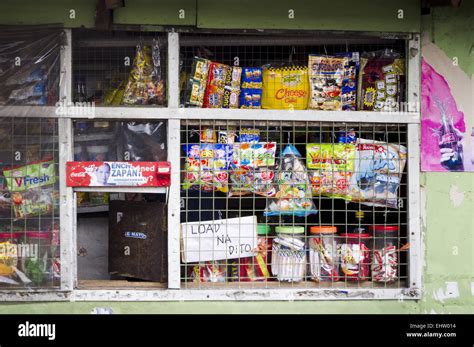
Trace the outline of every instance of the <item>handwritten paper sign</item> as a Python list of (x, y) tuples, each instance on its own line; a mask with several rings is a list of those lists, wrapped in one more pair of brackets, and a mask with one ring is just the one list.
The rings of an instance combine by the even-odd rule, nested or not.
[(257, 245), (257, 237), (256, 233), (257, 221), (256, 216), (246, 217), (186, 223), (181, 224), (183, 250), (182, 257), (184, 263), (190, 263), (194, 262), (251, 257), (255, 255), (253, 251)]

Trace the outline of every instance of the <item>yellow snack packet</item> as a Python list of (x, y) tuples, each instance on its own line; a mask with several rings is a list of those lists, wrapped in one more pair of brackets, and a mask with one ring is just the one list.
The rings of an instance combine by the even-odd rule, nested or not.
[(262, 108), (267, 109), (308, 109), (309, 90), (308, 68), (301, 66), (277, 67), (263, 66), (263, 81), (262, 104)]

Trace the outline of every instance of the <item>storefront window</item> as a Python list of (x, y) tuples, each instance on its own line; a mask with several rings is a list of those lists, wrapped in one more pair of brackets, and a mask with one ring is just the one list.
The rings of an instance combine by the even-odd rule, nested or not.
[(58, 140), (57, 121), (53, 119), (13, 118), (3, 118), (0, 138), (0, 184), (1, 188), (0, 205), (0, 287), (11, 288), (58, 287), (60, 278), (59, 207), (58, 150)]

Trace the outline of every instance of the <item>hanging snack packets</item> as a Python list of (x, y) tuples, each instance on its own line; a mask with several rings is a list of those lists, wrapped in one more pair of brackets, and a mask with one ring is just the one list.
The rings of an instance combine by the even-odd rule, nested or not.
[(308, 105), (309, 88), (308, 77), (308, 68), (300, 66), (278, 67), (268, 65), (263, 67), (263, 81), (262, 108), (267, 109), (307, 109)]
[(393, 208), (398, 208), (398, 194), (397, 194), (401, 179), (401, 175), (405, 166), (407, 155), (407, 150), (405, 146), (370, 140), (359, 139), (356, 145), (354, 174), (352, 175), (349, 193), (353, 201), (359, 201), (364, 204), (372, 206), (385, 206)]
[(355, 144), (307, 144), (306, 148), (307, 158), (307, 166), (309, 173), (312, 189), (314, 195), (324, 195), (334, 197), (339, 197), (349, 199), (348, 193), (351, 177), (354, 171), (355, 148)]
[(208, 77), (209, 66), (211, 62), (209, 60), (197, 57), (195, 57), (192, 68), (191, 77), (188, 81), (187, 88), (187, 93), (188, 97), (186, 101), (186, 105), (202, 107), (203, 105), (206, 88)]
[(231, 67), (220, 63), (211, 62), (209, 65), (209, 69), (207, 82), (206, 89), (204, 95), (203, 108), (220, 108), (223, 106), (225, 82), (227, 78), (227, 76), (231, 71)]
[(342, 110), (348, 110), (355, 111), (357, 108), (357, 76), (359, 69), (360, 60), (358, 52), (349, 52), (345, 53), (336, 54), (337, 57), (347, 57), (346, 65), (344, 65), (343, 79), (341, 93)]
[(55, 165), (53, 161), (45, 161), (41, 162), (35, 163), (2, 171), (5, 177), (7, 188), (11, 194), (11, 200), (13, 204), (13, 208), (16, 218), (22, 218), (32, 216), (40, 215), (51, 211), (58, 197), (58, 193), (54, 189), (54, 183), (56, 182)]
[(128, 82), (123, 95), (123, 104), (130, 105), (144, 105), (155, 104), (160, 105), (164, 104), (165, 98), (165, 93), (164, 82), (161, 75), (161, 69), (160, 50), (158, 41), (154, 40), (153, 47), (146, 45), (138, 45), (136, 49), (136, 54), (133, 63)]
[(276, 181), (278, 188), (275, 195), (276, 199), (269, 202), (264, 213), (265, 216), (286, 215), (305, 216), (317, 213), (317, 210), (312, 199), (311, 188), (306, 168), (299, 152), (294, 145), (287, 145), (283, 152), (277, 175)]
[(242, 75), (241, 79), (242, 81), (240, 95), (240, 108), (252, 108), (257, 109), (261, 108), (262, 88), (262, 68), (242, 68)]
[(216, 143), (217, 141), (216, 131), (211, 128), (205, 128), (201, 131), (200, 136), (200, 141), (203, 143)]
[(199, 187), (205, 191), (211, 191), (215, 190), (226, 193), (228, 192), (228, 169), (231, 156), (231, 146), (223, 144), (195, 144), (185, 146), (184, 150), (186, 151), (187, 155), (185, 167), (185, 179), (183, 185), (183, 189), (188, 189), (192, 187)]
[(260, 140), (260, 130), (256, 129), (241, 129), (239, 132), (238, 142), (259, 142)]
[(344, 78), (344, 72), (345, 68), (349, 63), (349, 59), (346, 57), (333, 57), (325, 56), (309, 55), (309, 70), (310, 92), (310, 101), (309, 108), (323, 110), (342, 110), (342, 89)]
[(400, 103), (404, 94), (405, 70), (405, 61), (400, 54), (391, 50), (383, 50), (363, 54), (361, 58), (358, 88), (359, 101), (358, 110), (383, 111), (398, 111)]
[(238, 108), (239, 106), (240, 87), (242, 71), (242, 67), (233, 66), (235, 67), (230, 67), (229, 73), (227, 74), (225, 84), (224, 90), (223, 103), (222, 108)]
[(230, 196), (239, 196), (253, 193), (264, 196), (272, 196), (276, 193), (273, 185), (274, 175), (274, 171), (270, 167), (275, 166), (276, 142), (261, 143), (237, 143), (233, 145), (230, 175), (231, 187)]

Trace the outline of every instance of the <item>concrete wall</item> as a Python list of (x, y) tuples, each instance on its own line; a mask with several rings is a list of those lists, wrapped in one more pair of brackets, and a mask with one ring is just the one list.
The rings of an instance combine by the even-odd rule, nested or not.
[[(421, 179), (423, 208), (422, 212), (425, 255), (424, 274), (424, 292), (423, 299), (419, 301), (400, 301), (306, 302), (223, 302), (132, 303), (110, 303), (106, 302), (76, 303), (58, 303), (0, 304), (0, 313), (89, 313), (96, 307), (110, 307), (115, 313), (303, 313), (474, 313), (474, 266), (472, 253), (474, 249), (474, 204), (473, 199), (474, 173), (423, 173)], [(464, 1), (460, 9), (436, 8), (431, 16), (423, 19), (423, 32), (429, 32), (431, 43), (436, 45), (448, 58), (458, 57), (459, 67), (471, 81), (474, 69), (473, 58), (471, 51), (473, 43), (474, 3), (469, 1)], [(385, 25), (378, 20), (367, 24), (371, 30), (384, 30)], [(360, 25), (360, 18), (353, 16), (348, 19), (353, 28)], [(473, 121), (472, 110), (464, 110), (469, 123)], [(6, 18), (5, 12), (0, 11), (0, 23)], [(340, 13), (327, 13), (327, 17), (336, 18)], [(11, 6), (20, 2), (3, 1)], [(311, 14), (307, 13), (305, 21), (311, 21)], [(21, 18), (32, 20), (34, 16), (25, 16)], [(234, 23), (241, 23), (243, 19), (236, 18)], [(272, 1), (276, 3), (283, 4), (283, 1)], [(352, 11), (353, 5), (345, 11)], [(208, 15), (206, 20), (210, 21), (212, 17)], [(138, 18), (131, 18), (132, 23)]]

